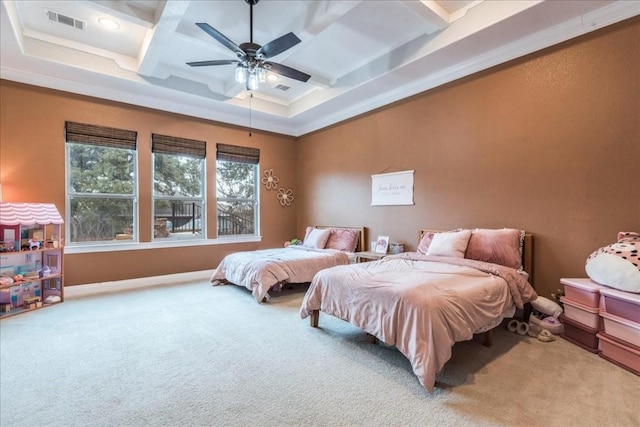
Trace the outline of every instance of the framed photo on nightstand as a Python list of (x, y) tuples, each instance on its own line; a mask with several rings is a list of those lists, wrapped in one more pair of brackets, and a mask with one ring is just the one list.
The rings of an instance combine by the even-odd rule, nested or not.
[(375, 251), (377, 253), (387, 253), (389, 242), (389, 236), (378, 236)]

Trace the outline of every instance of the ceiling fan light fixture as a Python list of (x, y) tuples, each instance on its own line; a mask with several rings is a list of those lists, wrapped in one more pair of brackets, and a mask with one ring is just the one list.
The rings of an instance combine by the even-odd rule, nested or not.
[(259, 83), (259, 79), (256, 73), (254, 72), (255, 73), (250, 73), (247, 80), (247, 89), (250, 90), (256, 90), (258, 87)]
[(267, 79), (267, 71), (261, 63), (249, 63), (240, 63), (236, 66), (235, 73), (235, 81), (240, 84), (246, 84), (246, 90), (256, 90), (261, 83), (265, 83)]
[(258, 77), (260, 83), (265, 83), (266, 81), (267, 72), (266, 69), (261, 66), (259, 66), (256, 70)]
[(242, 65), (244, 64), (238, 64), (235, 70), (235, 78), (236, 82), (240, 84), (244, 84), (247, 80), (247, 68)]

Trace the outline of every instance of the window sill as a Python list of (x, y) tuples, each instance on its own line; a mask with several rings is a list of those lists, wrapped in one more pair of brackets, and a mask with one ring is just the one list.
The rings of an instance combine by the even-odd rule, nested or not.
[(173, 240), (169, 241), (139, 242), (119, 243), (116, 244), (65, 246), (64, 251), (65, 255), (70, 254), (75, 254), (124, 251), (169, 248), (189, 247), (198, 246), (211, 246), (229, 244), (261, 242), (261, 236), (241, 236), (239, 237), (227, 237), (216, 239)]

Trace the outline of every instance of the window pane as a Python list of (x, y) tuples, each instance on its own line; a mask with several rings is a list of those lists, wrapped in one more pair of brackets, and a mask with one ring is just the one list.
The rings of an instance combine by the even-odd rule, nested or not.
[(71, 197), (70, 202), (70, 237), (72, 243), (113, 241), (133, 239), (134, 209), (134, 199), (89, 197)]
[(224, 199), (232, 198), (237, 199), (254, 199), (256, 192), (256, 181), (257, 165), (251, 164), (226, 161), (217, 161), (217, 199)]
[(217, 212), (218, 236), (233, 235), (255, 234), (255, 219), (256, 215), (254, 202), (228, 202), (218, 201)]
[(258, 165), (254, 164), (218, 160), (217, 165), (217, 230), (218, 236), (245, 235), (254, 235), (258, 234), (257, 225), (258, 212), (257, 193), (257, 181)]
[(169, 154), (162, 154), (154, 153), (154, 196), (161, 196), (201, 197), (203, 193), (203, 159)]
[(170, 200), (166, 200), (156, 199), (154, 202), (154, 239), (185, 239), (203, 236), (203, 216), (202, 201)]
[(68, 166), (69, 178), (69, 193), (118, 194), (133, 195), (135, 188), (135, 151), (131, 150), (79, 144), (68, 144), (69, 150)]
[(136, 151), (131, 149), (73, 143), (67, 143), (67, 173), (68, 177), (67, 192), (68, 208), (67, 215), (67, 244), (98, 243), (115, 243), (124, 240), (134, 240), (137, 234), (134, 229), (136, 220), (135, 206), (136, 190)]
[(154, 187), (153, 236), (154, 240), (205, 238), (203, 217), (204, 195), (204, 159), (177, 154), (153, 153), (154, 164), (153, 183)]

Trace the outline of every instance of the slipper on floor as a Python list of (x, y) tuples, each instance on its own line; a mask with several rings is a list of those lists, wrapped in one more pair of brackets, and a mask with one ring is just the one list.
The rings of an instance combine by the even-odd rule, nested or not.
[(543, 329), (537, 336), (537, 339), (542, 342), (550, 342), (555, 341), (555, 337), (552, 333), (547, 330)]

